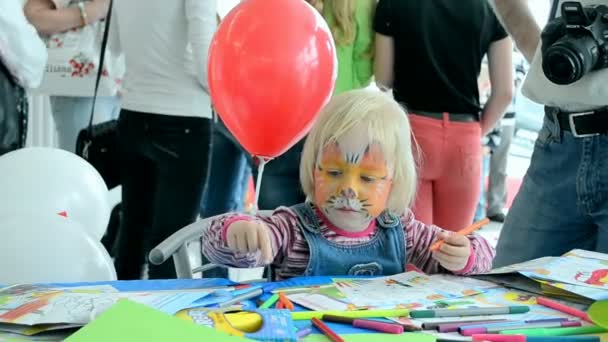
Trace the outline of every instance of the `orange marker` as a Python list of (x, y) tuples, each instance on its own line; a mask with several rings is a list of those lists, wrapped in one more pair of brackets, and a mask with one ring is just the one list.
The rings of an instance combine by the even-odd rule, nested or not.
[(287, 297), (283, 292), (279, 292), (279, 300), (282, 304), (283, 303), (284, 308), (288, 309), (288, 310), (292, 311), (295, 309), (294, 306), (294, 305)]
[[(461, 235), (465, 235), (465, 236), (481, 228), (491, 222), (488, 218), (483, 219), (483, 220), (476, 222), (469, 226), (455, 233)], [(443, 245), (444, 241), (443, 240), (439, 240), (430, 246), (430, 251), (436, 251)]]

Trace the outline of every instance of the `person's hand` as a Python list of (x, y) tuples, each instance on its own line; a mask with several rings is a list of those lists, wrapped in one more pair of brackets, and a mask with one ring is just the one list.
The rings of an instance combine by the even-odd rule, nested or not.
[(453, 233), (442, 232), (437, 235), (437, 239), (445, 241), (437, 251), (433, 252), (433, 258), (439, 262), (441, 266), (450, 271), (457, 272), (464, 269), (468, 262), (471, 251), (470, 242), (466, 236)]
[(268, 264), (272, 263), (272, 246), (268, 229), (264, 223), (253, 221), (238, 221), (233, 223), (227, 228), (226, 235), (226, 240), (228, 247), (234, 251), (242, 253), (252, 253), (257, 251), (261, 251), (263, 261)]
[(541, 34), (541, 49), (543, 56), (547, 49), (551, 46), (558, 40), (566, 34), (566, 25), (562, 18), (558, 18), (551, 21), (546, 25)]

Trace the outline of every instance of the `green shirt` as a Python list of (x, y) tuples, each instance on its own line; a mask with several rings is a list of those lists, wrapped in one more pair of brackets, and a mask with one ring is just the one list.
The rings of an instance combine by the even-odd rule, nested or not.
[[(346, 45), (337, 45), (338, 73), (334, 94), (349, 90), (367, 87), (370, 83), (373, 73), (373, 47), (374, 41), (373, 16), (376, 0), (355, 0), (356, 4), (355, 13), (356, 31), (353, 43)], [(332, 13), (330, 4), (326, 3), (323, 10), (323, 16), (331, 28), (335, 24), (335, 20)]]

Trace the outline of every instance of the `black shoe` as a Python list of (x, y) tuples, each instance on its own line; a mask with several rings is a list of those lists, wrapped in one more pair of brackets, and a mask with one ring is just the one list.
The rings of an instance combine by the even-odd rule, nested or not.
[(488, 218), (492, 221), (502, 223), (504, 223), (505, 219), (505, 215), (503, 213), (499, 213), (499, 214), (488, 216)]

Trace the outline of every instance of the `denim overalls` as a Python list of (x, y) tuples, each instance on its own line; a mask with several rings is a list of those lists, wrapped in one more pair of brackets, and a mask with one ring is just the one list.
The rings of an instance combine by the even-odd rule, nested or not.
[(370, 241), (354, 245), (342, 245), (328, 240), (320, 233), (319, 220), (316, 214), (307, 202), (290, 207), (298, 216), (300, 228), (308, 244), (310, 252), (310, 259), (304, 275), (309, 276), (321, 276), (325, 275), (334, 276), (347, 275), (351, 276), (360, 275), (370, 276), (391, 275), (404, 272), (406, 256), (404, 233), (400, 218), (387, 212), (383, 212), (377, 219), (377, 231)]

